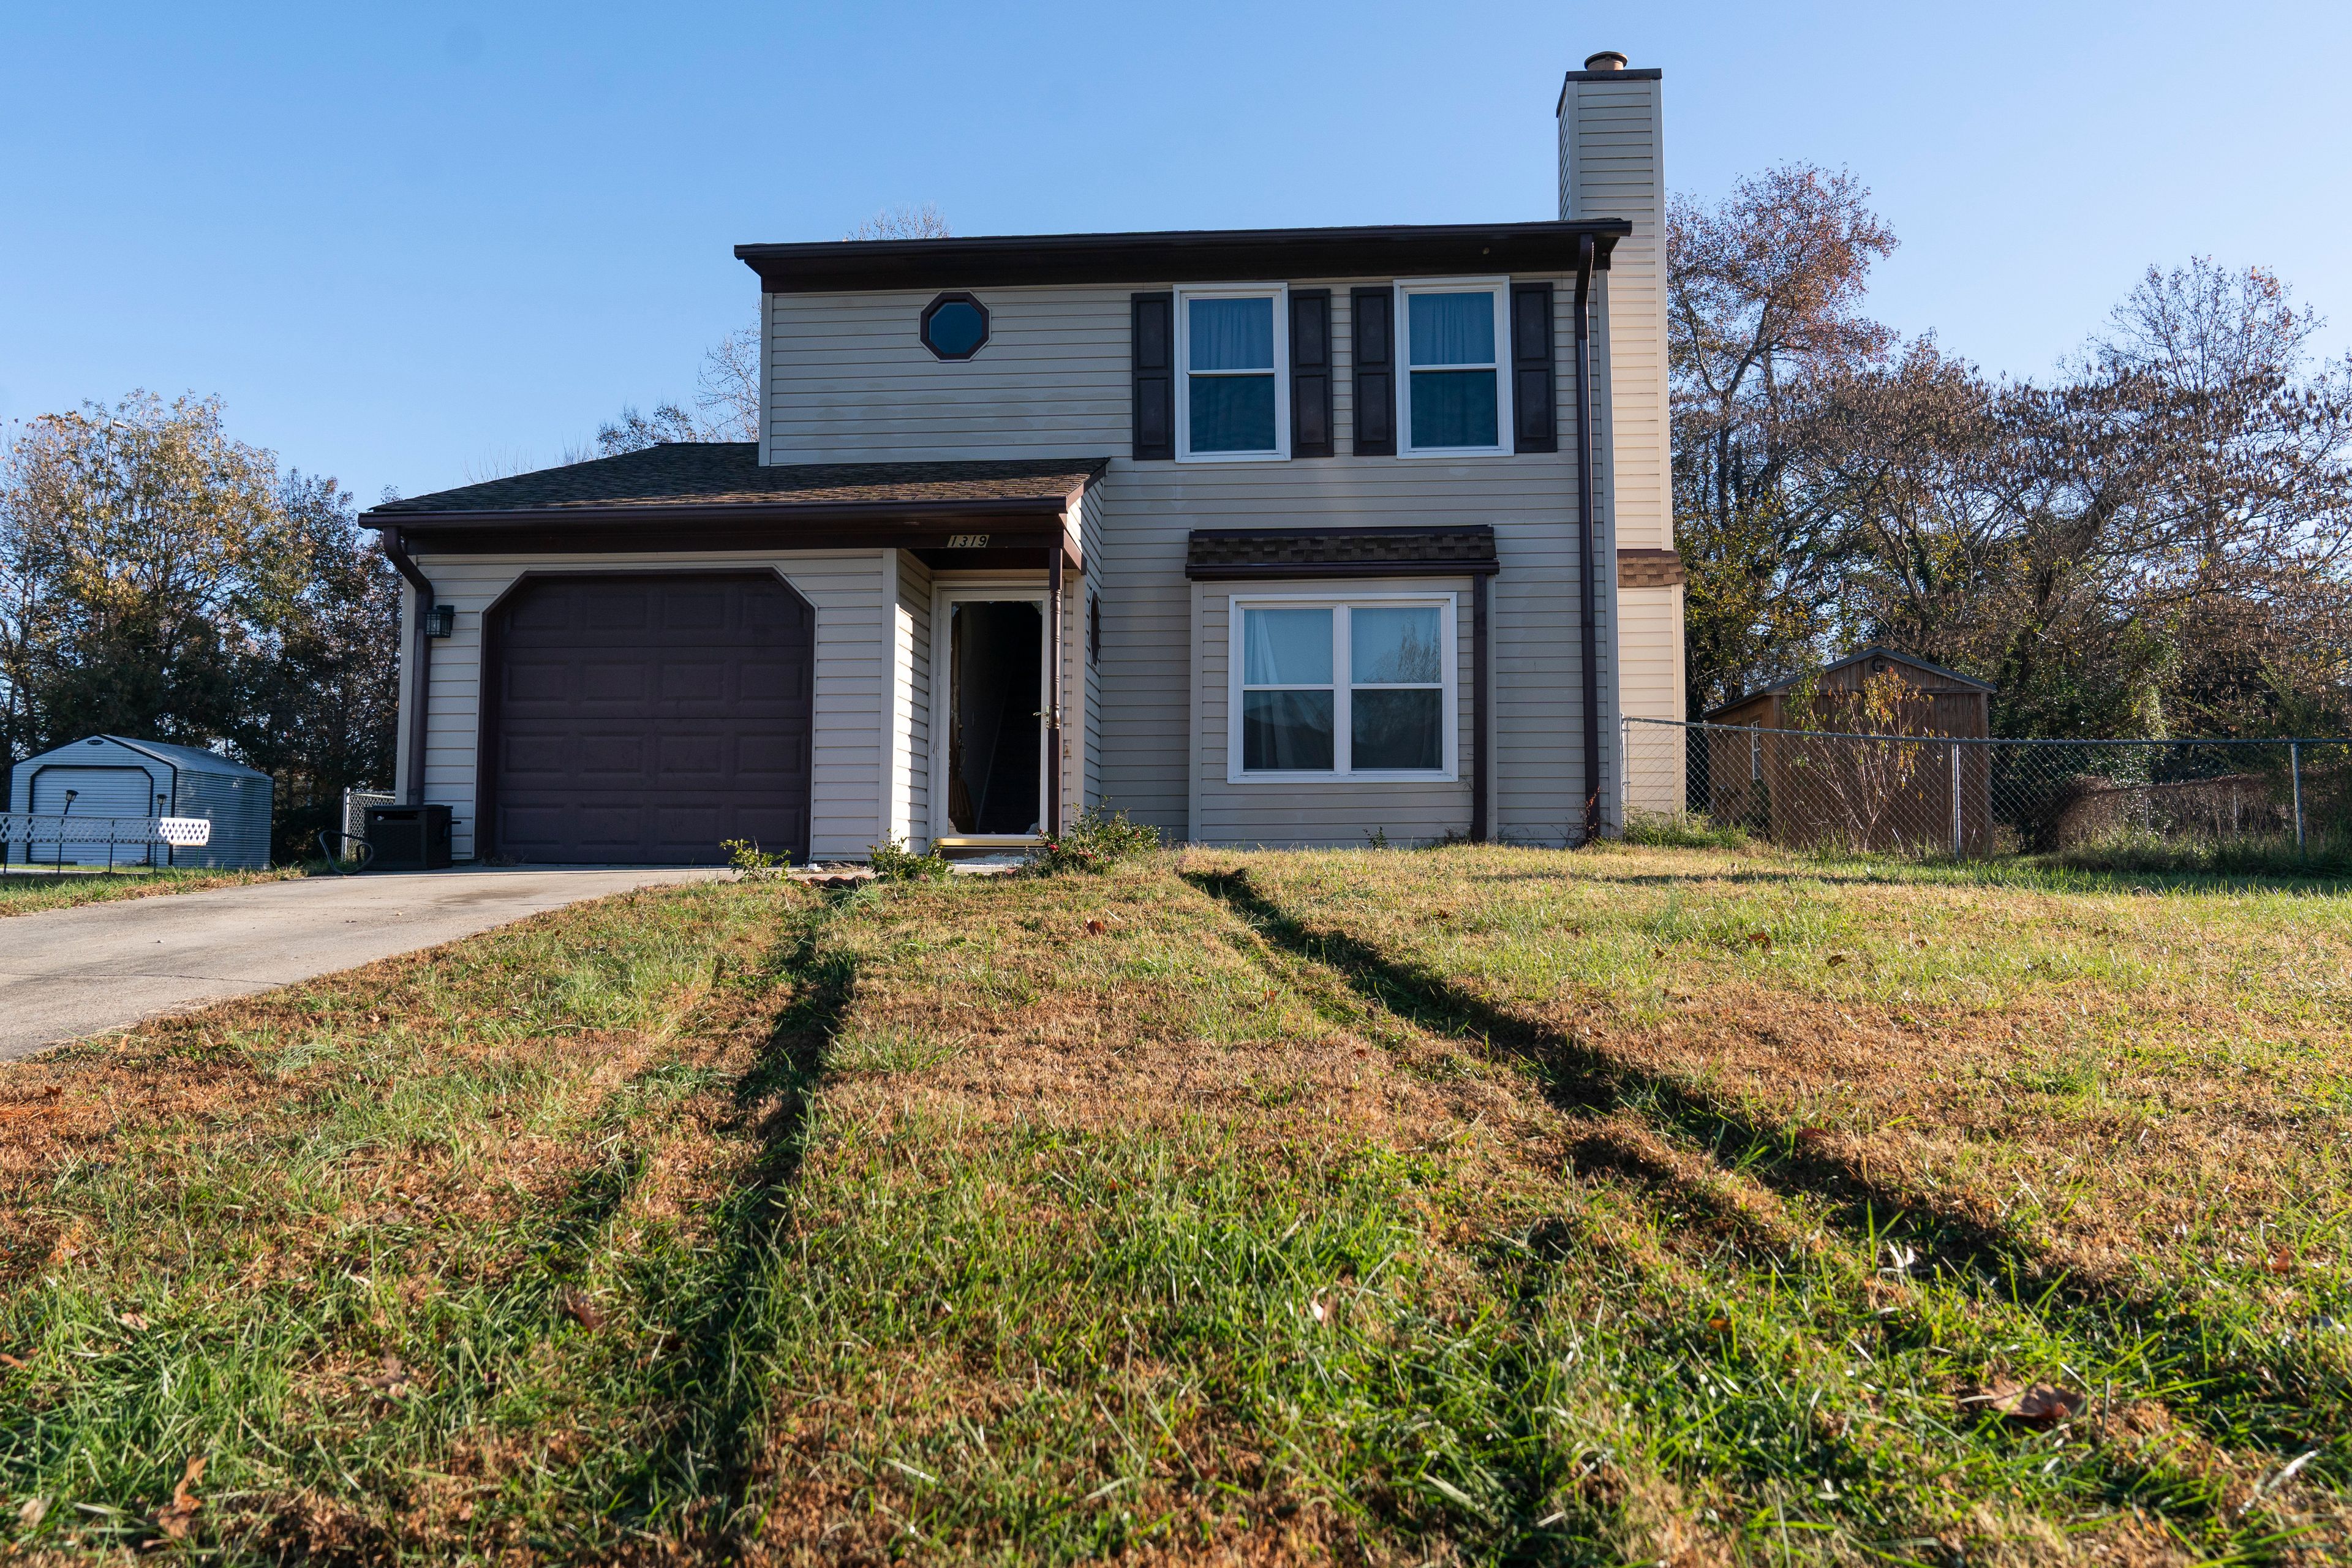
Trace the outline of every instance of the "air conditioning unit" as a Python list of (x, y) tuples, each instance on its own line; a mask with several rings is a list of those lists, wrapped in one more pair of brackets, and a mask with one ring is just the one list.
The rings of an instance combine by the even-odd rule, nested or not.
[(446, 805), (372, 805), (365, 812), (365, 837), (373, 852), (369, 869), (379, 871), (417, 871), (445, 868), (451, 864), (451, 810)]

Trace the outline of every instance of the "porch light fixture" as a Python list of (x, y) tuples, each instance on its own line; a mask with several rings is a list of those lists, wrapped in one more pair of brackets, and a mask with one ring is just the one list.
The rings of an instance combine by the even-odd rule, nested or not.
[(427, 637), (434, 638), (448, 638), (454, 635), (456, 612), (452, 605), (435, 605), (428, 609), (425, 617), (425, 630)]
[(976, 297), (967, 292), (945, 292), (938, 296), (924, 310), (920, 317), (919, 336), (924, 345), (936, 357), (942, 360), (969, 360), (987, 342), (990, 333), (989, 311)]

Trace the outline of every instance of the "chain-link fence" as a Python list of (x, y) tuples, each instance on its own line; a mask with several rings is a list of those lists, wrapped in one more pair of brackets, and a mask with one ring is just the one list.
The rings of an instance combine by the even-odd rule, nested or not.
[(1982, 740), (1927, 735), (1847, 734), (1627, 718), (1623, 726), (1628, 827), (1663, 819), (1742, 831), (1781, 847), (1856, 852), (1979, 857), (2139, 847), (2343, 855), (2352, 836), (2352, 740), (2338, 738), (2244, 741), (2084, 741)]

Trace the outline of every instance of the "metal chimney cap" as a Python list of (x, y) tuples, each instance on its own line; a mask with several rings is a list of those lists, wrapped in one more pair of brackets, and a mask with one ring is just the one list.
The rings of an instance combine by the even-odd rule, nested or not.
[(1622, 53), (1612, 50), (1605, 50), (1590, 55), (1584, 61), (1584, 68), (1588, 71), (1615, 71), (1626, 69), (1629, 58)]

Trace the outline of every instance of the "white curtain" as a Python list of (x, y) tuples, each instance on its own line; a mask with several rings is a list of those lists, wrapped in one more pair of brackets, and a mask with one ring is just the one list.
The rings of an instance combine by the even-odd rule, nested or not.
[(1485, 364), (1495, 362), (1495, 303), (1491, 292), (1417, 293), (1408, 295), (1411, 361), (1413, 365)]

